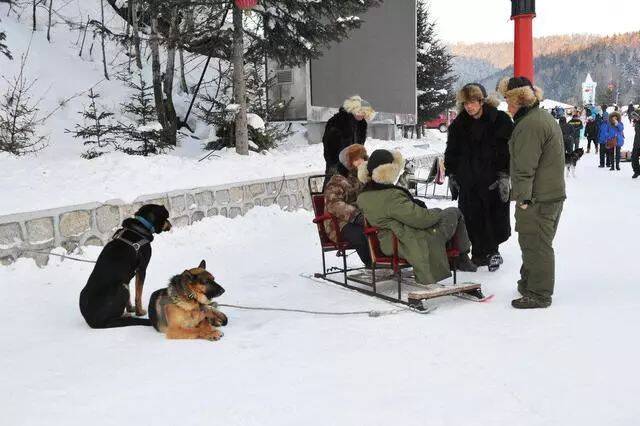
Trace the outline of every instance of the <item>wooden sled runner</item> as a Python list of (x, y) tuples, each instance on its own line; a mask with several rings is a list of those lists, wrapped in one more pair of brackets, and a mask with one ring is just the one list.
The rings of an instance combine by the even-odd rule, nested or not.
[[(460, 252), (454, 248), (448, 249), (447, 254), (453, 276), (453, 284), (434, 284), (427, 286), (418, 285), (412, 275), (407, 270), (412, 267), (407, 260), (400, 257), (398, 253), (398, 239), (393, 235), (393, 253), (390, 257), (381, 252), (377, 229), (366, 224), (365, 231), (368, 240), (372, 263), (371, 269), (363, 268), (348, 268), (347, 261), (348, 251), (353, 251), (352, 247), (341, 238), (337, 220), (324, 210), (324, 196), (320, 189), (323, 184), (318, 184), (317, 180), (326, 176), (318, 175), (309, 177), (309, 188), (315, 216), (313, 221), (317, 226), (322, 252), (323, 271), (314, 276), (356, 291), (391, 302), (407, 305), (418, 310), (426, 310), (425, 301), (439, 297), (464, 294), (471, 298), (482, 300), (484, 296), (481, 290), (481, 285), (476, 283), (457, 283), (456, 261)], [(326, 253), (335, 252), (337, 257), (342, 258), (341, 266), (327, 268)], [(327, 220), (334, 228), (338, 237), (338, 242), (331, 241), (325, 231), (324, 224)], [(337, 275), (343, 279), (334, 278)]]

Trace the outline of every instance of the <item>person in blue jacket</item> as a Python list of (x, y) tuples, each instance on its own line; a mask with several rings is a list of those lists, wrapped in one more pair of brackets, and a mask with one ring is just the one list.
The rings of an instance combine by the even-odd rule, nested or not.
[[(620, 170), (621, 149), (624, 144), (624, 127), (621, 121), (621, 116), (619, 112), (613, 112), (609, 114), (608, 121), (605, 121), (602, 126), (599, 135), (599, 142), (601, 145), (601, 151), (606, 149), (607, 164), (610, 166), (610, 170)], [(607, 143), (613, 140), (616, 144), (612, 147), (606, 147)], [(604, 167), (603, 159), (601, 154), (600, 167)], [(614, 155), (615, 157), (615, 168), (614, 165)]]

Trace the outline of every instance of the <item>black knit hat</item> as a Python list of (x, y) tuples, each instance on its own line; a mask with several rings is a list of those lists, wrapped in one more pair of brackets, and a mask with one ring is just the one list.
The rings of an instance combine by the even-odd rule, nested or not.
[(507, 90), (511, 90), (522, 87), (530, 87), (534, 91), (534, 87), (531, 81), (527, 78), (523, 76), (519, 76), (521, 77), (513, 77), (509, 79), (507, 87)]
[(378, 149), (373, 152), (369, 158), (367, 165), (367, 170), (370, 176), (375, 169), (379, 166), (386, 164), (391, 164), (394, 160), (394, 156), (390, 151), (382, 149)]

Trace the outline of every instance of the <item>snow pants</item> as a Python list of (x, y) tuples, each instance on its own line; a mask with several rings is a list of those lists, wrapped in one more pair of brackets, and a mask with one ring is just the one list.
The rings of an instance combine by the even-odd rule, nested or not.
[(348, 223), (341, 229), (341, 235), (356, 251), (361, 260), (365, 266), (370, 267), (372, 262), (369, 249), (368, 241), (366, 236), (364, 233), (364, 226), (352, 223)]
[(526, 210), (516, 207), (515, 219), (516, 223), (515, 227), (522, 253), (522, 266), (520, 272), (521, 277), (518, 283), (518, 289), (523, 296), (528, 295), (543, 301), (550, 301), (554, 291), (555, 279), (555, 254), (552, 244), (555, 237), (563, 207), (564, 201), (555, 202), (540, 202), (530, 205)]
[(640, 139), (636, 141), (634, 141), (631, 160), (634, 173), (635, 174), (640, 174)]
[[(468, 253), (471, 248), (471, 241), (470, 241), (464, 217), (460, 209), (453, 207), (444, 209), (440, 213), (440, 220), (437, 226), (438, 230), (448, 242), (452, 246), (458, 249), (462, 253)], [(439, 209), (429, 209), (432, 211), (436, 211)]]

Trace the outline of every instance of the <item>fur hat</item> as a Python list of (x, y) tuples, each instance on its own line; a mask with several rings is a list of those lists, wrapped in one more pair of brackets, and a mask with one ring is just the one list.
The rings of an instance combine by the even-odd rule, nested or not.
[(366, 150), (364, 146), (360, 144), (353, 144), (340, 151), (339, 155), (339, 161), (348, 171), (353, 169), (352, 163), (356, 160), (361, 158), (368, 161), (368, 156)]
[(530, 107), (543, 100), (543, 91), (538, 87), (533, 85), (530, 80), (525, 77), (513, 77), (511, 78), (505, 77), (498, 83), (497, 90), (507, 101), (509, 103), (515, 103), (520, 107)]
[(481, 101), (493, 107), (497, 107), (499, 104), (499, 100), (494, 96), (488, 97), (485, 87), (478, 83), (469, 83), (462, 87), (457, 93), (456, 98), (458, 111), (461, 112), (464, 108), (464, 103), (476, 101)]
[(621, 121), (621, 116), (620, 112), (616, 111), (609, 113), (609, 122), (612, 123), (614, 116), (617, 120), (619, 124)]
[(369, 161), (359, 166), (358, 171), (358, 177), (361, 182), (366, 184), (372, 180), (377, 183), (384, 184), (395, 184), (398, 177), (404, 169), (405, 161), (399, 151), (390, 151), (382, 149), (378, 149), (373, 152), (369, 158)]
[(363, 99), (357, 95), (355, 95), (345, 100), (343, 104), (343, 108), (349, 113), (355, 115), (360, 114), (364, 115), (365, 119), (368, 121), (372, 120), (376, 114), (370, 103)]

